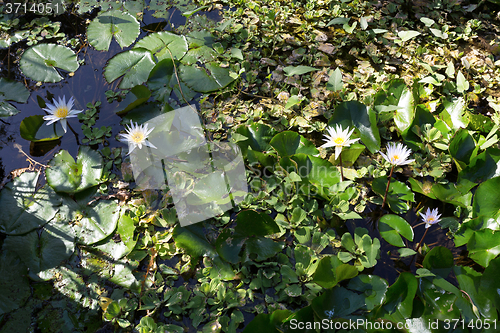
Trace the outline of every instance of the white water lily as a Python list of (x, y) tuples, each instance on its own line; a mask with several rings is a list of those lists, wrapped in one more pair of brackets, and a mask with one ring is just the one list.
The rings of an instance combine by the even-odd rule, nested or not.
[(148, 129), (148, 124), (141, 125), (135, 124), (130, 120), (130, 127), (126, 127), (127, 134), (119, 134), (119, 141), (123, 142), (128, 144), (129, 150), (128, 155), (137, 147), (142, 150), (142, 145), (157, 149), (154, 145), (147, 140), (148, 136), (155, 128)]
[(409, 160), (407, 159), (411, 153), (411, 150), (405, 147), (402, 143), (398, 143), (397, 145), (393, 143), (389, 143), (387, 149), (387, 155), (381, 152), (380, 153), (384, 158), (388, 162), (393, 165), (402, 165), (409, 164), (415, 160)]
[(57, 102), (55, 98), (53, 100), (54, 104), (46, 103), (47, 108), (43, 108), (43, 110), (49, 112), (50, 114), (43, 117), (44, 120), (49, 120), (47, 126), (59, 120), (63, 129), (66, 134), (67, 130), (67, 118), (76, 117), (76, 115), (84, 110), (73, 110), (74, 103), (74, 99), (72, 96), (67, 103), (64, 95), (61, 100), (60, 96)]
[(426, 226), (424, 227), (428, 228), (432, 225), (438, 223), (440, 220), (441, 214), (438, 214), (438, 210), (437, 208), (432, 210), (431, 211), (428, 207), (427, 210), (425, 214), (419, 213), (426, 224)]
[(322, 148), (331, 147), (335, 147), (335, 159), (337, 159), (341, 153), (343, 147), (347, 147), (351, 144), (359, 140), (359, 138), (351, 140), (350, 141), (350, 137), (354, 130), (354, 127), (350, 132), (348, 127), (343, 131), (341, 126), (338, 123), (335, 130), (333, 127), (327, 127), (327, 132), (328, 130), (329, 135), (325, 134), (325, 139), (322, 139), (327, 142), (320, 147)]

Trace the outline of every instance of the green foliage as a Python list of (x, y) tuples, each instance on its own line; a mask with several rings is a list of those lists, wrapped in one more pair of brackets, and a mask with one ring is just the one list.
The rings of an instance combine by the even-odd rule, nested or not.
[(75, 72), (79, 67), (75, 53), (69, 48), (60, 45), (52, 44), (43, 44), (34, 46), (25, 51), (20, 60), (20, 70), (27, 76), (35, 81), (48, 82), (60, 82), (63, 78), (56, 69), (57, 68), (70, 72)]

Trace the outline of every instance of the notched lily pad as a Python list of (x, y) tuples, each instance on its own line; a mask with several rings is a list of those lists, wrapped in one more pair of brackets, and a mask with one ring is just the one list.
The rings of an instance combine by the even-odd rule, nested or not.
[(63, 78), (56, 68), (58, 68), (70, 72), (76, 71), (79, 67), (76, 54), (70, 49), (64, 46), (53, 44), (41, 44), (34, 46), (25, 51), (20, 60), (20, 68), (23, 74), (36, 81), (47, 82), (60, 82)]
[(53, 159), (48, 163), (50, 167), (46, 169), (46, 176), (48, 184), (58, 192), (75, 193), (99, 184), (103, 168), (103, 160), (100, 154), (87, 146), (81, 146), (77, 158), (76, 163), (73, 158), (67, 151), (63, 150), (56, 154)]
[(108, 51), (113, 36), (121, 48), (127, 47), (133, 43), (139, 35), (140, 31), (140, 25), (136, 18), (129, 13), (117, 10), (100, 13), (89, 25), (87, 31), (87, 36), (90, 44), (97, 50), (104, 51)]
[(19, 110), (6, 101), (11, 101), (21, 103), (26, 103), (29, 97), (30, 93), (22, 83), (8, 80), (4, 78), (0, 78), (0, 117), (8, 117), (19, 113)]

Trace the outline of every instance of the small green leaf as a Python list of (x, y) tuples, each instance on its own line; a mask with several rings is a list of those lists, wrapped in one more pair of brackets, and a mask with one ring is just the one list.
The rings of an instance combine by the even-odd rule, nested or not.
[(422, 33), (419, 33), (421, 32), (409, 30), (407, 31), (399, 31), (398, 33), (398, 37), (404, 42), (414, 38)]
[(287, 76), (300, 75), (308, 73), (313, 71), (317, 71), (320, 69), (308, 66), (304, 66), (300, 65), (301, 66), (288, 66), (283, 69), (283, 70)]
[(396, 246), (401, 247), (405, 246), (405, 245), (401, 237), (402, 236), (409, 240), (409, 241), (413, 241), (413, 230), (409, 224), (406, 220), (396, 215), (390, 214), (382, 216), (379, 222), (379, 228), (381, 236), (390, 244)]
[(469, 83), (465, 78), (461, 71), (459, 70), (457, 77), (457, 91), (460, 93), (466, 92), (469, 88)]
[(339, 68), (340, 67), (337, 67), (334, 72), (330, 71), (329, 81), (327, 83), (326, 88), (329, 90), (334, 91), (343, 90), (342, 74)]

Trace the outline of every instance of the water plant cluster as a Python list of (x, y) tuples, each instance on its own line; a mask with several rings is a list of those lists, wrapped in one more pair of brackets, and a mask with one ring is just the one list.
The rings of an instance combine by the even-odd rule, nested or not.
[[(40, 11), (9, 13), (5, 4), (0, 4), (0, 122), (0, 151), (12, 144), (27, 161), (0, 182), (0, 332), (304, 332), (496, 332), (500, 330), (500, 195), (500, 99), (500, 4), (496, 1), (371, 1), (367, 0), (315, 1), (237, 0), (113, 1), (82, 0), (59, 4), (65, 11)], [(130, 155), (135, 150), (159, 148), (147, 140), (152, 130), (170, 131), (171, 122), (148, 127), (148, 120), (191, 104), (197, 109), (206, 134), (217, 154), (226, 154), (219, 142), (228, 141), (239, 146), (245, 165), (249, 191), (238, 206), (204, 222), (181, 228), (173, 197), (178, 191), (200, 207), (214, 203), (226, 189), (218, 178), (206, 174), (198, 185), (189, 180), (201, 171), (182, 162), (174, 174), (179, 188), (154, 188), (135, 181)], [(73, 82), (90, 69), (90, 87)], [(19, 134), (16, 143), (2, 134), (5, 129)]]

